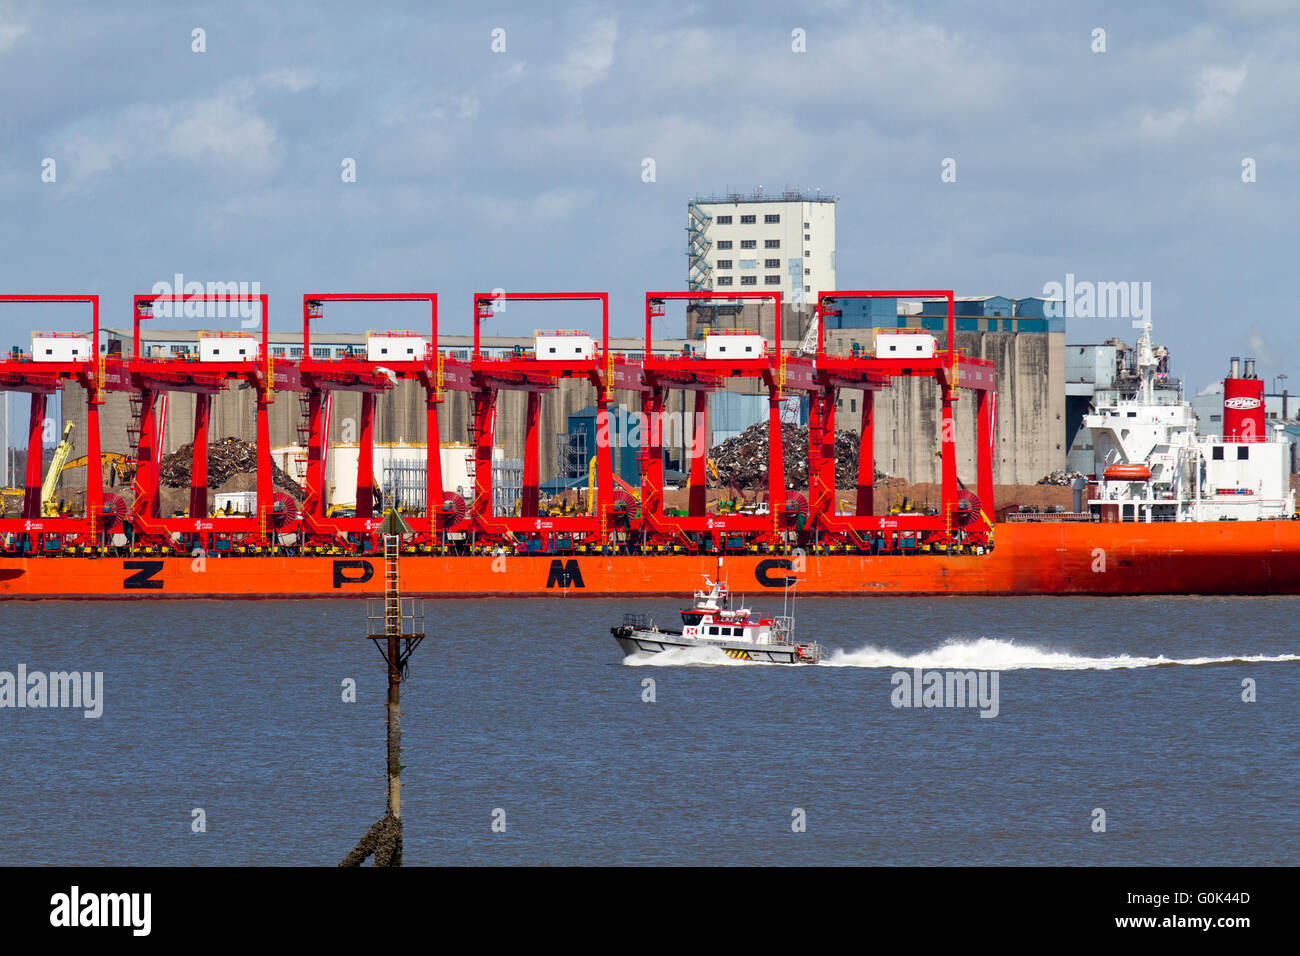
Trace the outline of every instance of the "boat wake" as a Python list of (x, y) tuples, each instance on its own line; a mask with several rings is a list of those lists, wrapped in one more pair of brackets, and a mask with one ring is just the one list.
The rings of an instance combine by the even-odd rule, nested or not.
[(747, 661), (728, 657), (720, 647), (685, 647), (672, 648), (650, 655), (627, 655), (622, 662), (628, 666), (637, 666), (668, 667), (697, 665), (714, 666), (752, 666), (756, 665), (779, 666), (791, 666), (762, 661)]
[(1300, 654), (1268, 655), (1238, 655), (1217, 657), (1171, 658), (1163, 656), (1149, 657), (1124, 655), (1109, 657), (1092, 657), (1048, 650), (990, 638), (966, 639), (954, 638), (933, 649), (910, 654), (872, 646), (854, 650), (833, 650), (818, 666), (903, 669), (923, 668), (997, 671), (1025, 669), (1078, 670), (1102, 670), (1168, 666), (1192, 666), (1233, 663), (1300, 662)]

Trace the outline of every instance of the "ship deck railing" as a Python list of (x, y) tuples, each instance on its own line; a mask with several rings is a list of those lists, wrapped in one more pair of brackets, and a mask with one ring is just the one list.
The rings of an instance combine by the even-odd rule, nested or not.
[(1035, 512), (1008, 512), (1002, 520), (1009, 523), (1022, 522), (1060, 522), (1091, 523), (1100, 521), (1100, 516), (1087, 512)]

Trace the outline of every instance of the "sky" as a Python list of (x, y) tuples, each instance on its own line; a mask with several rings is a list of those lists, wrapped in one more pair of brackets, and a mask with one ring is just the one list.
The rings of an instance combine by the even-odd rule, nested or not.
[[(838, 197), (837, 275), (840, 288), (952, 288), (959, 294), (1042, 295), (1047, 282), (1150, 282), (1150, 319), (1191, 393), (1224, 374), (1229, 355), (1256, 355), (1264, 379), (1290, 371), (1299, 333), (1289, 286), (1300, 219), (1300, 1), (1257, 0), (1151, 3), (652, 3), (77, 3), (0, 0), (0, 292), (99, 292), (108, 326), (130, 322), (130, 297), (182, 273), (188, 281), (255, 282), (270, 296), (272, 329), (293, 330), (304, 291), (438, 291), (443, 333), (469, 332), (475, 291), (609, 291), (614, 333), (636, 332), (645, 290), (686, 288), (686, 201), (698, 194), (799, 187)], [(83, 328), (83, 312), (0, 307), (0, 346), (28, 345), (30, 328)], [(587, 324), (590, 312), (536, 306), (499, 317), (501, 334)], [(1136, 337), (1129, 316), (1067, 319), (1067, 342)], [(395, 327), (363, 313), (344, 312), (343, 326)]]

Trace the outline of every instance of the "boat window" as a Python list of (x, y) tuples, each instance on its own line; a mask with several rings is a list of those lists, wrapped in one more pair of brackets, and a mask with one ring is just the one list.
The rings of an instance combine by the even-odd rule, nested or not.
[(712, 636), (717, 636), (719, 632), (719, 628), (716, 626), (709, 626), (708, 633)]
[(695, 612), (683, 611), (681, 615), (683, 623), (687, 625), (699, 625), (703, 618), (703, 613)]

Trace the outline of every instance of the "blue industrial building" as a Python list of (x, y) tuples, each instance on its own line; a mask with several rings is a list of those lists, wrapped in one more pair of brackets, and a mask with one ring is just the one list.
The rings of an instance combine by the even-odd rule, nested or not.
[[(1040, 297), (1017, 299), (995, 296), (958, 296), (954, 302), (954, 324), (957, 332), (979, 332), (1029, 333), (1064, 332), (1064, 318), (1046, 316), (1046, 300)], [(918, 328), (937, 333), (944, 332), (946, 321), (946, 299), (926, 299), (918, 302), (900, 304), (896, 321), (897, 328)], [(907, 313), (909, 306), (919, 306), (919, 311)]]

